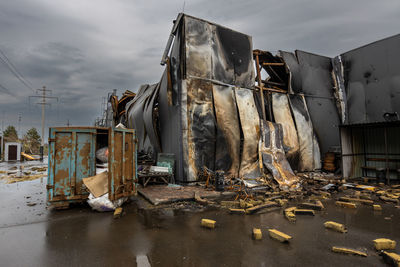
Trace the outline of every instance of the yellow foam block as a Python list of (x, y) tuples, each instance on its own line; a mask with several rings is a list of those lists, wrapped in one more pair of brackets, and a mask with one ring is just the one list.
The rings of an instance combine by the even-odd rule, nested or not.
[(119, 207), (115, 209), (113, 217), (116, 219), (116, 218), (120, 218), (122, 215), (123, 210), (122, 207)]
[(349, 202), (337, 201), (334, 203), (338, 206), (346, 208), (353, 208), (353, 209), (357, 208), (356, 204)]
[(288, 242), (292, 237), (275, 229), (269, 229), (269, 236), (272, 238), (281, 242)]
[(393, 266), (400, 266), (400, 255), (395, 253), (389, 252), (384, 251), (382, 254), (384, 261), (388, 263)]
[(357, 250), (345, 248), (339, 247), (332, 247), (332, 251), (338, 253), (343, 253), (348, 254), (357, 255), (365, 257), (367, 257), (367, 254), (363, 252)]
[(202, 219), (201, 222), (201, 226), (212, 229), (216, 228), (215, 227), (216, 221), (208, 219)]
[(377, 211), (381, 211), (382, 209), (383, 208), (379, 205), (375, 204), (374, 206), (373, 204), (373, 210)]
[(253, 230), (252, 234), (254, 239), (257, 240), (261, 240), (262, 238), (262, 234), (261, 229), (253, 228)]
[(326, 228), (334, 230), (342, 233), (346, 233), (347, 231), (346, 227), (342, 224), (331, 221), (328, 221), (324, 223), (324, 225)]
[(385, 238), (381, 238), (373, 240), (374, 244), (376, 250), (380, 250), (395, 249), (396, 245), (396, 241)]

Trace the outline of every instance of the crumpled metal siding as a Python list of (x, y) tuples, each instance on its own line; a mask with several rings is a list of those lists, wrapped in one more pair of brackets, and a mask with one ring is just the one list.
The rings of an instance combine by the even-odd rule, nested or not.
[[(144, 150), (148, 151), (149, 150), (158, 149), (155, 139), (157, 135), (155, 132), (153, 121), (153, 116), (154, 94), (158, 93), (158, 83), (153, 85), (142, 85), (139, 90), (135, 98), (126, 105), (127, 115), (127, 127), (131, 128), (136, 130), (138, 140), (138, 151)], [(147, 145), (151, 142), (152, 146)]]
[(262, 156), (262, 162), (264, 167), (271, 173), (281, 189), (287, 189), (293, 187), (297, 187), (299, 183), (299, 178), (294, 174), (292, 169), (289, 163), (286, 158), (282, 143), (283, 137), (283, 130), (281, 124), (278, 124), (267, 121), (262, 121), (261, 126), (261, 143), (260, 152)]
[(360, 123), (379, 122), (385, 121), (383, 115), (388, 112), (400, 114), (400, 76), (399, 72), (400, 66), (400, 55), (399, 51), (400, 43), (400, 34), (393, 36), (341, 54), (344, 70), (344, 80), (347, 98), (348, 116), (348, 124)]

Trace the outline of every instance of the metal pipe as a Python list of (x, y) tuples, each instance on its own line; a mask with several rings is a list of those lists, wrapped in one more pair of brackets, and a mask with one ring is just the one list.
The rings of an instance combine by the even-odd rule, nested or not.
[(259, 54), (258, 52), (254, 52), (256, 57), (256, 68), (258, 80), (258, 84), (260, 89), (261, 107), (262, 110), (263, 120), (266, 120), (265, 103), (264, 104), (263, 87), (261, 77), (260, 69), (259, 65)]

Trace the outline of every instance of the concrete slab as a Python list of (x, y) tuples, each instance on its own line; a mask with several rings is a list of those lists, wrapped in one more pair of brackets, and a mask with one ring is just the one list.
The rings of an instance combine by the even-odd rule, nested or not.
[(232, 192), (220, 192), (208, 190), (202, 187), (198, 186), (159, 185), (154, 185), (152, 186), (148, 186), (144, 188), (139, 188), (138, 193), (140, 194), (151, 203), (154, 205), (165, 204), (181, 201), (190, 201), (195, 199), (195, 193), (202, 198), (220, 198)]

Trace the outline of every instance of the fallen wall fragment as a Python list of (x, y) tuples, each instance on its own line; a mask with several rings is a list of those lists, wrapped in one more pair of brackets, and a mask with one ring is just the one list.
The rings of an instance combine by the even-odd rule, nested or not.
[(263, 166), (273, 175), (273, 177), (280, 187), (282, 189), (294, 188), (298, 186), (299, 179), (293, 172), (290, 165), (285, 156), (282, 143), (283, 133), (282, 126), (268, 121), (262, 121), (261, 129), (262, 139), (262, 144), (260, 150), (262, 157)]

